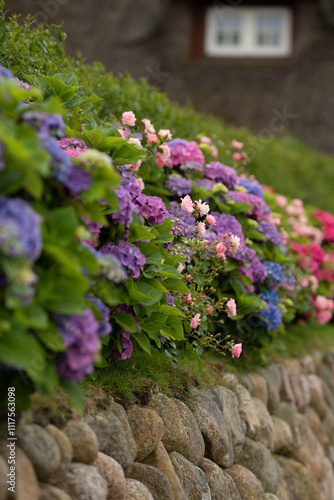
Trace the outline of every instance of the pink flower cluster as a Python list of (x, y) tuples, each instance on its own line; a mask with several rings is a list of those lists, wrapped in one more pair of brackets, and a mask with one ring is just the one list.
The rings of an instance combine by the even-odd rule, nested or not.
[(321, 244), (324, 238), (323, 232), (309, 223), (309, 219), (306, 215), (305, 210), (303, 203), (300, 199), (295, 199), (289, 204), (287, 204), (287, 199), (283, 196), (277, 196), (276, 201), (277, 205), (281, 207), (285, 207), (285, 212), (289, 217), (288, 222), (293, 232), (298, 237), (304, 237), (308, 238), (313, 241), (319, 245)]
[(318, 295), (314, 298), (313, 303), (315, 310), (315, 318), (317, 322), (321, 325), (327, 323), (331, 320), (332, 316), (332, 312), (334, 308), (334, 300), (330, 299), (328, 299), (324, 296), (320, 295)]
[(324, 235), (324, 239), (325, 241), (333, 243), (334, 241), (334, 216), (328, 212), (320, 210), (316, 210), (313, 214), (313, 216), (321, 222)]

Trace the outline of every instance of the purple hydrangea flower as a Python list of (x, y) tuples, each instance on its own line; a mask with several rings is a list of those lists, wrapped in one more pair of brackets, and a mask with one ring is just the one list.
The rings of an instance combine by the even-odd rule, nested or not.
[(147, 196), (141, 193), (134, 201), (136, 208), (138, 214), (142, 217), (147, 218), (149, 224), (154, 226), (163, 224), (164, 220), (168, 216), (168, 212), (165, 205), (162, 200), (162, 199), (156, 196)]
[(112, 220), (114, 224), (121, 224), (124, 229), (124, 234), (127, 238), (129, 228), (133, 218), (132, 213), (135, 209), (131, 194), (122, 183), (115, 191), (117, 198), (119, 211), (115, 212), (108, 215)]
[(242, 186), (247, 189), (247, 193), (249, 194), (253, 194), (257, 196), (262, 198), (264, 194), (264, 190), (262, 186), (258, 183), (257, 182), (253, 182), (248, 179), (240, 178), (239, 176), (238, 181), (238, 186)]
[(139, 186), (136, 181), (136, 179), (132, 173), (128, 171), (124, 170), (120, 172), (120, 173), (122, 180), (121, 184), (130, 194), (133, 200), (134, 200), (141, 194), (141, 190)]
[(67, 188), (72, 196), (76, 196), (83, 192), (87, 191), (90, 188), (92, 181), (90, 174), (82, 168), (73, 164), (70, 158), (66, 153), (59, 145), (57, 140), (53, 137), (48, 136), (47, 134), (43, 133), (44, 134), (39, 134), (41, 147), (47, 151), (51, 156), (51, 166), (53, 170), (53, 177), (59, 182)]
[(188, 194), (191, 194), (192, 190), (192, 186), (191, 182), (187, 179), (178, 175), (173, 174), (175, 175), (170, 175), (168, 179), (165, 183), (165, 188), (170, 191), (171, 194), (178, 197), (182, 197)]
[(82, 220), (85, 224), (87, 228), (91, 233), (94, 239), (86, 241), (84, 242), (94, 247), (98, 246), (97, 245), (97, 243), (100, 233), (100, 231), (103, 226), (103, 224), (95, 221), (89, 220), (89, 219), (85, 217), (81, 217)]
[(255, 195), (242, 192), (238, 191), (229, 191), (227, 194), (228, 198), (235, 202), (240, 202), (245, 203), (251, 206), (251, 210), (246, 211), (244, 212), (246, 215), (253, 216), (256, 221), (259, 221), (270, 216), (271, 215), (271, 211), (269, 207), (262, 198)]
[(103, 337), (111, 333), (112, 331), (112, 327), (110, 323), (110, 310), (99, 298), (92, 296), (88, 296), (87, 299), (95, 305), (98, 309), (101, 315), (101, 318), (99, 322), (99, 326), (97, 332), (97, 333), (99, 337)]
[(203, 188), (208, 191), (211, 191), (213, 187), (216, 183), (215, 181), (207, 179), (204, 179), (200, 181), (194, 181), (194, 184), (199, 187)]
[(232, 168), (225, 165), (219, 162), (211, 162), (205, 166), (203, 173), (204, 177), (214, 180), (217, 183), (222, 183), (229, 189), (233, 189), (237, 186), (238, 178), (236, 171)]
[(275, 245), (279, 245), (282, 244), (283, 239), (282, 235), (277, 229), (274, 225), (267, 221), (260, 221), (257, 230), (266, 237), (268, 241), (269, 241)]
[(65, 138), (58, 140), (58, 144), (63, 150), (74, 149), (86, 150), (87, 148), (86, 144), (85, 143), (82, 139), (72, 137), (70, 138)]
[(2, 65), (0, 63), (0, 77), (11, 78), (13, 78), (13, 75), (11, 71), (6, 68)]
[(243, 265), (239, 268), (239, 272), (243, 275), (248, 276), (252, 282), (252, 284), (259, 283), (263, 283), (265, 280), (267, 276), (267, 272), (266, 268), (261, 262), (257, 256), (253, 256), (255, 257), (250, 261), (248, 266)]
[(169, 161), (173, 166), (182, 165), (186, 165), (186, 166), (190, 163), (198, 163), (203, 168), (205, 161), (204, 155), (195, 141), (188, 141), (178, 138), (168, 141), (168, 146), (170, 150), (171, 154)]
[(63, 340), (64, 344), (67, 349), (65, 353), (61, 354), (60, 358), (58, 362), (57, 369), (59, 376), (63, 377), (71, 381), (78, 381), (83, 379), (85, 375), (93, 372), (94, 368), (93, 363), (97, 358), (97, 354), (99, 350), (99, 343), (98, 336), (99, 324), (92, 311), (89, 309), (82, 314), (76, 315), (55, 314), (54, 319), (58, 330)]
[(126, 280), (127, 274), (120, 261), (115, 255), (104, 253), (93, 248), (90, 244), (86, 242), (82, 242), (82, 245), (90, 251), (95, 257), (97, 261), (99, 269), (99, 274), (106, 279), (115, 283), (119, 283)]
[(57, 138), (62, 138), (66, 136), (63, 119), (60, 114), (55, 114), (45, 113), (37, 111), (26, 111), (22, 116), (22, 120), (29, 125), (35, 128), (39, 134), (50, 136)]
[(4, 196), (0, 196), (0, 250), (6, 255), (13, 257), (26, 257), (32, 262), (36, 261), (40, 255), (42, 248), (41, 221), (40, 215), (35, 212), (27, 202), (18, 198), (8, 198)]
[[(221, 240), (225, 234), (232, 233), (240, 238), (240, 245), (238, 251), (231, 254), (231, 258), (245, 262), (251, 260), (255, 257), (256, 253), (254, 250), (246, 246), (245, 241), (245, 236), (244, 236), (241, 224), (238, 221), (233, 215), (226, 214), (222, 214), (218, 212), (212, 212), (212, 214), (216, 219), (216, 225), (211, 228), (211, 231), (216, 233), (218, 241)], [(230, 241), (229, 237), (225, 241), (228, 245)]]
[(115, 256), (121, 263), (127, 271), (127, 273), (135, 278), (138, 278), (142, 269), (146, 262), (146, 258), (141, 252), (138, 247), (131, 243), (121, 240), (117, 244), (110, 242), (107, 243), (101, 247), (100, 251), (102, 254), (111, 255)]
[(22, 88), (29, 91), (30, 89), (31, 91), (30, 85), (26, 83), (25, 83), (17, 78), (15, 77), (16, 78), (12, 78), (12, 80), (17, 82)]
[(180, 205), (176, 202), (172, 202), (171, 207), (168, 211), (169, 214), (168, 217), (170, 220), (175, 222), (170, 231), (173, 235), (182, 237), (186, 237), (188, 239), (195, 236), (195, 218), (184, 210), (180, 210)]

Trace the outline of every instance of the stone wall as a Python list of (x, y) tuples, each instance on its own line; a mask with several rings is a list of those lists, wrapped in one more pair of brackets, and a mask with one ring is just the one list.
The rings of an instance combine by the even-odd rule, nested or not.
[(212, 389), (193, 389), (192, 394), (185, 402), (158, 393), (152, 394), (146, 406), (133, 405), (126, 410), (114, 401), (103, 411), (68, 421), (62, 429), (49, 424), (44, 427), (32, 422), (22, 424), (18, 432), (16, 494), (6, 496), (7, 452), (6, 442), (0, 443), (0, 500), (157, 500), (334, 500), (334, 350), (324, 355), (317, 353), (298, 360), (288, 360), (239, 378), (229, 372), (224, 374), (219, 385)]

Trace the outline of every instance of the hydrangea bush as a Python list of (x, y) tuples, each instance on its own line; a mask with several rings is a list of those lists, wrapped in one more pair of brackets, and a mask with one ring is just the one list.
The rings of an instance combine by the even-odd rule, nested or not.
[(333, 216), (327, 212), (310, 210), (298, 199), (290, 200), (261, 184), (249, 173), (249, 159), (242, 143), (234, 140), (227, 147), (225, 158), (230, 158), (230, 166), (219, 161), (218, 147), (208, 137), (199, 135), (191, 141), (173, 137), (169, 129), (156, 130), (149, 118), (138, 120), (134, 111), (125, 111), (102, 124), (84, 116), (83, 105), (100, 100), (95, 96), (83, 96), (76, 77), (71, 74), (46, 75), (30, 79), (29, 84), (16, 79), (7, 68), (0, 67), (0, 335), (1, 385), (23, 385), (25, 394), (34, 389), (51, 393), (58, 383), (73, 395), (77, 383), (96, 368), (108, 367), (111, 356), (121, 361), (131, 357), (135, 344), (151, 355), (153, 349), (163, 349), (175, 365), (179, 347), (186, 346), (200, 357), (205, 347), (238, 357), (244, 352), (259, 350), (281, 334), (288, 323), (315, 320), (322, 324), (331, 320), (334, 307), (334, 281)]

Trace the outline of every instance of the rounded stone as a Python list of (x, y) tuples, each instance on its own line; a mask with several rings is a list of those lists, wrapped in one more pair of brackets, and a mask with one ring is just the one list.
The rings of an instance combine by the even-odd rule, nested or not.
[(72, 500), (70, 496), (67, 493), (60, 489), (54, 486), (47, 484), (43, 483), (39, 483), (39, 500)]
[(110, 410), (119, 420), (122, 426), (128, 444), (128, 448), (130, 452), (133, 461), (134, 461), (137, 453), (137, 446), (132, 433), (127, 414), (125, 410), (121, 405), (114, 402), (111, 406)]
[(316, 480), (303, 465), (289, 458), (278, 455), (274, 455), (280, 466), (283, 478), (285, 482), (286, 488), (289, 494), (289, 498), (295, 500), (320, 500), (323, 498), (322, 493)]
[(242, 500), (239, 493), (231, 476), (230, 476), (216, 464), (208, 459), (204, 458), (202, 461), (200, 466), (206, 477), (210, 488), (212, 500)]
[(278, 490), (277, 492), (277, 496), (279, 500), (290, 500), (290, 497), (286, 489), (281, 485)]
[(16, 446), (16, 461), (15, 465), (16, 469), (16, 479), (15, 494), (8, 495), (8, 499), (23, 500), (35, 500), (39, 498), (39, 488), (37, 476), (33, 466), (30, 460), (20, 448)]
[(324, 472), (324, 450), (308, 424), (306, 417), (301, 414), (298, 415), (299, 425), (299, 430), (301, 435), (302, 441), (300, 448), (293, 453), (293, 458), (304, 465), (309, 471), (312, 474), (319, 480), (320, 480)]
[(132, 479), (134, 479), (144, 484), (148, 488), (152, 495), (155, 500), (174, 500), (172, 490), (167, 477), (163, 472), (159, 470), (154, 467), (144, 464), (140, 463), (134, 463), (129, 476)]
[(205, 444), (205, 456), (224, 468), (232, 465), (234, 460), (234, 452), (231, 434), (224, 420), (221, 412), (212, 394), (205, 394), (199, 391), (193, 389), (193, 394), (197, 397), (187, 400), (186, 404), (193, 413), (197, 423), (202, 433)]
[(293, 448), (293, 437), (291, 428), (287, 422), (278, 417), (273, 416), (274, 431), (274, 435), (273, 452), (275, 453), (288, 454), (292, 452)]
[(63, 430), (71, 443), (73, 450), (73, 460), (77, 462), (88, 464), (93, 462), (97, 457), (99, 445), (96, 435), (88, 424), (81, 420), (70, 420), (66, 425)]
[(267, 500), (280, 500), (277, 496), (271, 493), (266, 493), (265, 498)]
[(164, 432), (162, 437), (162, 441), (168, 453), (175, 451), (182, 453), (186, 446), (187, 436), (186, 430), (184, 427), (177, 405), (173, 399), (159, 393), (160, 394), (153, 395), (149, 403), (148, 407), (156, 411), (161, 418), (164, 424)]
[(274, 440), (274, 426), (272, 418), (265, 405), (262, 400), (257, 398), (253, 397), (253, 401), (255, 409), (256, 409), (260, 425), (254, 438), (254, 440), (261, 442), (264, 445), (271, 451), (273, 450)]
[(31, 461), (40, 480), (44, 480), (57, 471), (61, 463), (61, 456), (60, 449), (57, 443), (49, 434), (45, 429), (35, 424), (29, 424), (22, 428), (18, 435), (18, 441), (20, 446), (24, 452)]
[(154, 467), (159, 470), (165, 474), (170, 484), (173, 494), (174, 500), (187, 500), (185, 494), (181, 485), (178, 477), (175, 472), (169, 456), (162, 442), (159, 442), (158, 444), (151, 454), (142, 461), (146, 464)]
[(56, 486), (69, 494), (73, 498), (76, 500), (107, 500), (107, 485), (105, 479), (101, 477), (96, 467), (81, 463), (70, 463), (68, 466), (64, 474)]
[(174, 401), (177, 407), (184, 427), (187, 435), (187, 439), (183, 450), (181, 454), (188, 460), (194, 464), (198, 466), (203, 458), (204, 457), (205, 449), (204, 439), (193, 414), (183, 401), (176, 399)]
[(94, 415), (88, 415), (83, 418), (83, 421), (88, 424), (95, 434), (97, 438), (99, 447), (99, 451), (103, 451), (107, 444), (110, 438), (110, 434), (111, 432), (110, 427), (108, 421), (104, 416), (100, 414)]
[(164, 425), (161, 418), (154, 410), (137, 406), (133, 406), (128, 412), (128, 417), (131, 430), (137, 445), (137, 451), (136, 460), (140, 461), (147, 457), (154, 449), (163, 436), (164, 430)]
[(253, 440), (246, 438), (244, 446), (239, 458), (239, 464), (250, 470), (260, 481), (265, 492), (276, 494), (279, 485), (280, 475), (280, 471), (277, 463), (270, 452), (262, 443), (253, 441)]
[(204, 499), (208, 498), (208, 493), (210, 492), (208, 482), (205, 476), (201, 470), (197, 467), (192, 464), (181, 455), (176, 452), (170, 453), (170, 458), (176, 473), (179, 479), (187, 499)]
[(7, 495), (7, 487), (8, 489), (7, 480), (7, 475), (9, 472), (8, 464), (7, 463), (1, 455), (0, 458), (0, 500), (5, 500), (5, 499)]
[(239, 410), (239, 404), (237, 396), (230, 390), (222, 386), (219, 386), (214, 388), (211, 392), (216, 395), (215, 400), (222, 414), (224, 420), (231, 434), (231, 437), (234, 450), (234, 461), (236, 462), (244, 444), (246, 431), (246, 426), (245, 421), (241, 418)]
[[(104, 415), (108, 422), (110, 429), (110, 437), (108, 442), (104, 449), (103, 453), (115, 459), (123, 468), (126, 476), (130, 472), (132, 465), (134, 459), (133, 454), (130, 450), (129, 444), (126, 433), (122, 424), (119, 418), (111, 411), (106, 411)], [(135, 444), (135, 451), (137, 448)]]
[(132, 479), (126, 479), (126, 500), (154, 500), (154, 499), (151, 493), (147, 487), (142, 483), (136, 480)]
[(263, 402), (265, 406), (267, 406), (268, 400), (268, 392), (267, 383), (265, 379), (261, 375), (254, 373), (249, 373), (243, 377), (243, 382), (253, 398), (258, 398)]
[(64, 432), (59, 429), (55, 426), (49, 423), (45, 428), (48, 433), (57, 443), (59, 447), (61, 454), (63, 460), (72, 461), (73, 457), (73, 450), (72, 445), (69, 439)]
[(125, 500), (126, 496), (126, 484), (125, 479), (124, 472), (120, 464), (115, 460), (111, 457), (100, 452), (99, 451), (97, 459), (92, 463), (97, 469), (101, 476), (105, 479), (107, 485), (108, 491), (107, 500)]
[(226, 468), (226, 472), (232, 477), (240, 495), (241, 500), (248, 500), (252, 499), (261, 500), (265, 500), (265, 493), (262, 486), (260, 482), (252, 472), (246, 468), (240, 465), (235, 465), (227, 470)]

